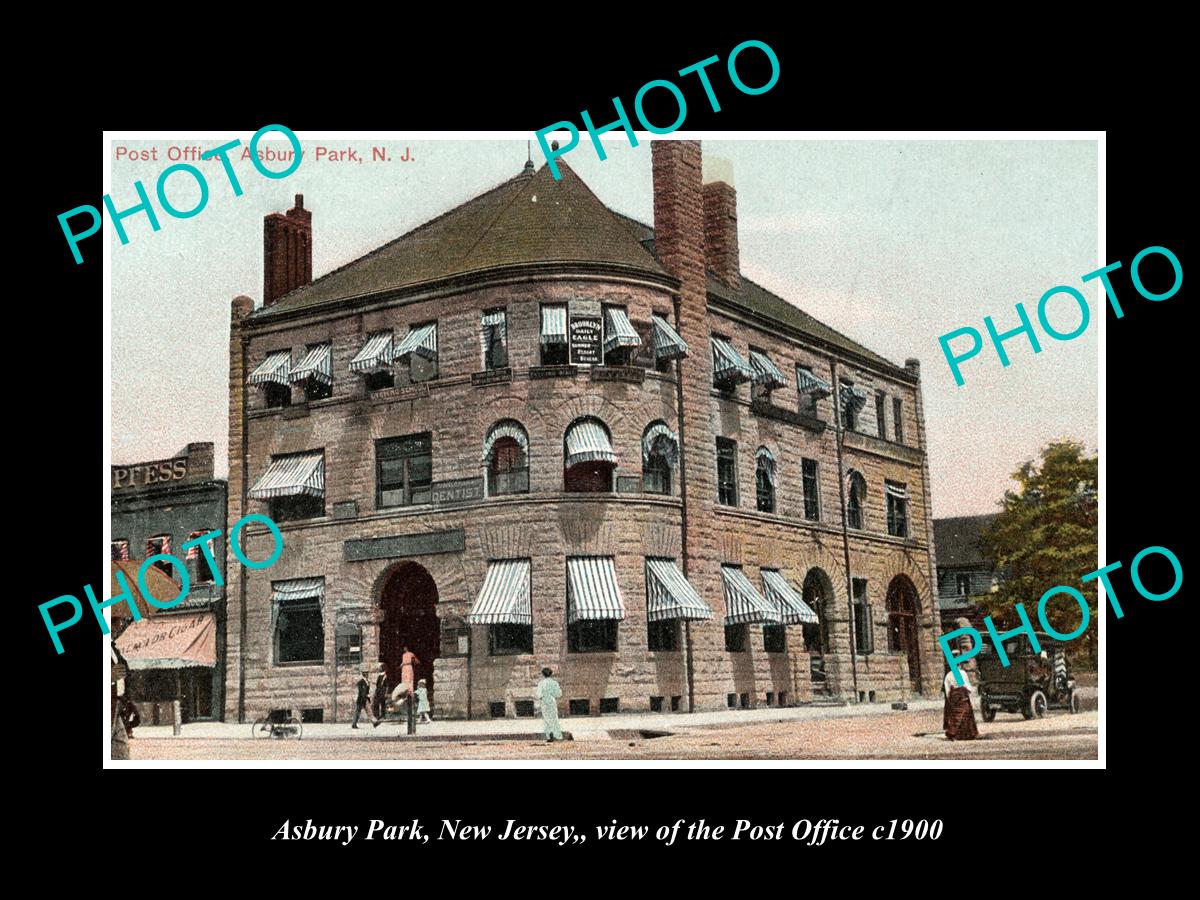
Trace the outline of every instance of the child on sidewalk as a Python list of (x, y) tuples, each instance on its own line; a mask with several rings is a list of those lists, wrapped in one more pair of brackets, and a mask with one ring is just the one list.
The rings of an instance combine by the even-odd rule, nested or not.
[(431, 723), (431, 709), (428, 698), (428, 694), (425, 680), (422, 679), (417, 682), (416, 694), (418, 705), (417, 711), (418, 715), (418, 721), (421, 723)]

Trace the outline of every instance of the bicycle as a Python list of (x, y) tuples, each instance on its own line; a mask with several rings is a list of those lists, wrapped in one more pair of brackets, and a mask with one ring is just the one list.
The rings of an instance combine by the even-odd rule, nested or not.
[(289, 711), (282, 711), (276, 710), (256, 720), (252, 726), (252, 739), (281, 739), (292, 738), (301, 739), (303, 730), (301, 720)]

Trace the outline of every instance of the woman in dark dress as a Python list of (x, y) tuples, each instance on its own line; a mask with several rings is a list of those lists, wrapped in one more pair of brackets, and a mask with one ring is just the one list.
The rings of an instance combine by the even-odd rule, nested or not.
[(977, 691), (971, 683), (967, 673), (959, 670), (964, 683), (959, 686), (952, 671), (947, 672), (944, 681), (945, 700), (943, 726), (947, 740), (972, 740), (978, 738), (978, 731), (971, 702), (971, 694)]

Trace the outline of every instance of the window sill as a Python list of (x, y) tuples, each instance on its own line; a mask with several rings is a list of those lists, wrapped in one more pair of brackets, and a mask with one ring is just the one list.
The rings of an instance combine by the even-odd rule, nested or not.
[(752, 413), (759, 416), (792, 425), (804, 428), (818, 434), (823, 433), (828, 425), (825, 421), (800, 412), (796, 412), (789, 409), (772, 404), (768, 399), (760, 398), (754, 400), (750, 403)]
[(922, 452), (915, 448), (904, 444), (899, 444), (870, 435), (844, 429), (842, 438), (844, 446), (870, 453), (886, 458), (906, 463), (917, 464), (922, 461)]
[(272, 664), (272, 668), (283, 668), (287, 669), (306, 668), (324, 668), (325, 664), (323, 660), (315, 661), (281, 662), (276, 662)]

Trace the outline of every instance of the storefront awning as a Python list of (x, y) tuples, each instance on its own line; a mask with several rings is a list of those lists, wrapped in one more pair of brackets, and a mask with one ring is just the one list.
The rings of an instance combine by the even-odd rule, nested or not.
[(821, 399), (830, 395), (832, 391), (831, 385), (805, 368), (797, 368), (797, 382), (798, 390), (801, 395), (812, 394), (816, 399)]
[(566, 458), (565, 463), (567, 468), (582, 462), (603, 462), (616, 465), (617, 457), (611, 445), (608, 435), (598, 422), (587, 420), (574, 423), (566, 432)]
[(723, 565), (721, 569), (726, 608), (725, 625), (748, 623), (781, 624), (781, 617), (778, 609), (758, 593), (739, 567)]
[(489, 563), (483, 586), (467, 618), (468, 623), (475, 625), (509, 624), (532, 625), (530, 576), (531, 564), (528, 559), (515, 560), (496, 560)]
[(310, 346), (302, 362), (290, 373), (289, 380), (294, 383), (303, 382), (310, 377), (325, 385), (332, 385), (331, 348), (330, 342)]
[(387, 368), (391, 365), (393, 357), (393, 333), (391, 329), (372, 333), (364, 345), (349, 364), (349, 370), (356, 372), (368, 372), (374, 370)]
[(766, 447), (762, 446), (756, 452), (756, 465), (761, 465), (765, 472), (772, 487), (777, 486), (776, 473), (776, 459), (772, 452)]
[(272, 582), (273, 593), (272, 598), (275, 603), (289, 601), (315, 599), (323, 600), (324, 594), (324, 579), (320, 577), (303, 578)]
[(704, 620), (711, 619), (712, 611), (699, 595), (672, 561), (663, 559), (646, 559), (647, 596), (647, 617), (649, 622), (674, 619)]
[(260, 384), (273, 383), (285, 386), (289, 386), (289, 374), (291, 353), (290, 349), (271, 352), (249, 376), (249, 384)]
[(606, 353), (617, 347), (635, 347), (641, 345), (641, 340), (636, 330), (631, 323), (625, 310), (618, 307), (607, 307), (605, 311), (605, 336), (603, 348)]
[(324, 496), (324, 457), (321, 451), (279, 457), (273, 460), (263, 474), (255, 483), (249, 492), (250, 498), (262, 500), (285, 496), (304, 495), (319, 497)]
[(426, 359), (431, 361), (437, 358), (437, 326), (435, 322), (411, 328), (395, 350), (394, 359), (399, 359), (414, 352)]
[(541, 310), (541, 344), (567, 344), (567, 306), (544, 306)]
[(761, 569), (761, 574), (766, 597), (778, 606), (783, 624), (818, 624), (818, 617), (786, 580), (778, 570)]
[(586, 620), (624, 619), (625, 611), (617, 583), (613, 557), (576, 557), (567, 559), (568, 589), (568, 623)]
[(656, 359), (661, 360), (673, 359), (686, 357), (688, 353), (688, 346), (671, 325), (662, 317), (653, 314), (652, 320)]
[(176, 669), (199, 666), (210, 667), (216, 665), (216, 626), (215, 615), (212, 611), (179, 615), (162, 615), (130, 623), (115, 644), (131, 670), (162, 669)]
[(757, 351), (750, 351), (750, 365), (754, 373), (754, 382), (765, 389), (769, 390), (785, 386), (786, 381), (781, 371), (766, 355)]
[[(110, 590), (109, 597), (115, 597), (124, 592), (122, 580), (129, 590), (139, 611), (143, 617), (152, 616), (164, 611), (147, 601), (141, 590), (137, 576), (142, 562), (135, 560), (123, 560), (110, 562)], [(149, 565), (144, 574), (146, 588), (156, 601), (162, 603), (170, 602), (180, 594), (181, 585), (155, 565)], [(132, 618), (127, 603), (121, 602), (110, 607), (113, 621)], [(178, 606), (185, 606), (189, 598), (185, 598)], [(122, 577), (118, 580), (118, 571)]]
[(484, 441), (482, 461), (487, 462), (491, 461), (492, 451), (496, 441), (502, 438), (510, 438), (516, 441), (519, 446), (524, 457), (528, 459), (528, 438), (524, 429), (514, 422), (506, 422), (497, 425), (491, 429)]
[(679, 462), (679, 446), (677, 436), (663, 423), (659, 422), (650, 427), (643, 436), (642, 444), (643, 456), (643, 465), (647, 465), (652, 454), (657, 452), (664, 456), (667, 464), (673, 467)]
[(727, 339), (713, 336), (711, 340), (713, 359), (714, 381), (734, 384), (749, 381), (754, 377), (754, 373), (750, 366)]

